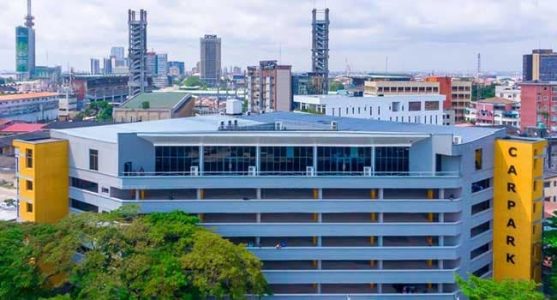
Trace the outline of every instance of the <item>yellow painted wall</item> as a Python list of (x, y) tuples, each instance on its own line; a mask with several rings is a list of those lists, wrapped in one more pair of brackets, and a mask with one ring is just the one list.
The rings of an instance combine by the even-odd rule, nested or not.
[(541, 280), (541, 222), (543, 214), (542, 204), (543, 198), (543, 155), (547, 143), (542, 140), (502, 139), (495, 142), (494, 195), (493, 252), (493, 275), (496, 280), (507, 279), (532, 279), (537, 281)]
[[(40, 223), (53, 223), (58, 221), (67, 215), (69, 211), (68, 196), (68, 143), (64, 140), (54, 140), (50, 139), (29, 142), (16, 140), (13, 146), (19, 149), (18, 172), (18, 196), (20, 200), (19, 216), (21, 220)], [(26, 168), (26, 149), (31, 149), (33, 152), (33, 164), (32, 168)], [(29, 180), (33, 182), (33, 188), (31, 192), (26, 189), (26, 181)], [(33, 212), (27, 212), (26, 202), (32, 203), (33, 207)]]

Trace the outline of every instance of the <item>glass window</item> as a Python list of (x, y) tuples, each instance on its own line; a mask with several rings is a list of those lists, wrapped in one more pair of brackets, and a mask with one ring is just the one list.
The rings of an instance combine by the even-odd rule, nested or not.
[(475, 150), (475, 169), (477, 170), (481, 170), (482, 168), (482, 148), (479, 148)]
[(262, 175), (294, 175), (305, 174), (307, 167), (313, 167), (313, 147), (280, 147), (260, 147), (260, 170)]
[(204, 148), (204, 168), (203, 173), (206, 175), (248, 175), (249, 167), (256, 165), (256, 148), (249, 146), (208, 146)]
[(439, 102), (437, 101), (425, 101), (425, 109), (426, 111), (439, 110)]
[(98, 193), (98, 184), (94, 182), (92, 182), (78, 178), (72, 177), (70, 177), (70, 185), (73, 187), (90, 191), (96, 193)]
[(94, 212), (98, 212), (99, 211), (98, 206), (93, 205), (88, 203), (73, 199), (70, 199), (71, 205), (71, 207), (82, 211)]
[(33, 190), (33, 182), (29, 180), (26, 180), (26, 190), (31, 191)]
[(189, 175), (191, 171), (191, 166), (199, 166), (199, 147), (195, 146), (159, 146), (155, 148), (155, 171), (160, 175)]
[(33, 166), (33, 150), (31, 149), (26, 149), (25, 152), (26, 169), (27, 168), (32, 168)]
[(409, 147), (376, 147), (375, 150), (375, 171), (377, 175), (406, 175), (409, 170)]
[(26, 203), (26, 212), (31, 213), (33, 212), (33, 204), (31, 203)]
[(421, 102), (417, 101), (410, 101), (408, 107), (409, 111), (421, 111)]
[(89, 149), (89, 169), (98, 171), (98, 150), (93, 149)]
[(371, 155), (372, 147), (318, 147), (317, 152), (317, 171), (319, 175), (362, 175), (365, 167), (372, 167)]

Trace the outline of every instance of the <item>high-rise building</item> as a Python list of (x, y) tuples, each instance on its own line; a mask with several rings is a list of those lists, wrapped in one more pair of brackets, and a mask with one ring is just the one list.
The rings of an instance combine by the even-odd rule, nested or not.
[(275, 59), (268, 61), (260, 61), (259, 66), (249, 66), (247, 70), (248, 106), (249, 111), (258, 113), (263, 112), (281, 111), (286, 112), (292, 110), (291, 66), (287, 65), (279, 65)]
[(165, 53), (159, 53), (161, 54), (156, 54), (156, 63), (155, 74), (153, 78), (153, 85), (158, 88), (163, 88), (168, 86), (169, 85), (168, 74), (168, 67), (167, 54)]
[(174, 77), (183, 76), (185, 73), (185, 66), (184, 62), (176, 61), (169, 61), (168, 64), (169, 75)]
[(531, 54), (527, 54), (523, 56), (523, 81), (557, 81), (557, 53), (550, 49), (534, 49)]
[(123, 47), (112, 47), (110, 53), (110, 58), (112, 59), (113, 63), (113, 68), (122, 67), (126, 67), (127, 65), (125, 55), (125, 48)]
[(147, 76), (152, 78), (153, 77), (156, 75), (157, 71), (157, 56), (156, 52), (151, 51), (146, 53), (146, 70)]
[(132, 97), (138, 94), (146, 91), (148, 83), (147, 78), (146, 62), (147, 42), (147, 12), (144, 10), (140, 10), (138, 17), (135, 11), (129, 10), (128, 13), (129, 39), (128, 53), (129, 65), (129, 97)]
[(27, 0), (27, 15), (25, 18), (25, 26), (16, 26), (16, 71), (20, 79), (28, 79), (32, 77), (35, 69), (35, 38), (34, 21), (33, 23), (34, 18), (31, 14), (31, 0)]
[(218, 35), (206, 35), (202, 38), (200, 38), (200, 79), (204, 81), (207, 85), (212, 86), (216, 86), (219, 84), (221, 76), (221, 39), (216, 36)]
[(112, 66), (112, 59), (108, 58), (104, 58), (103, 61), (103, 74), (108, 75), (113, 73)]
[(323, 10), (312, 9), (312, 76), (318, 77), (314, 81), (318, 86), (316, 88), (320, 94), (328, 94), (328, 76), (329, 70), (328, 66), (329, 52), (329, 9), (327, 8)]
[(460, 296), (454, 275), (533, 280), (540, 282), (542, 262), (541, 243), (543, 208), (543, 164), (546, 144), (544, 140), (508, 137), (504, 128), (473, 128), (427, 125), (293, 113), (266, 113), (235, 116), (202, 116), (120, 125), (51, 130), (49, 139), (15, 142), (18, 171), (18, 202), (20, 221), (55, 222), (72, 211), (106, 212), (127, 205), (137, 205), (142, 213), (181, 211), (197, 215), (201, 225), (246, 248), (261, 259), (263, 272), (273, 295), (281, 299), (456, 299)]
[(92, 75), (96, 75), (101, 73), (100, 67), (100, 63), (99, 59), (93, 58), (91, 58), (90, 61), (90, 72)]
[(123, 47), (112, 47), (110, 52), (110, 56), (116, 58), (117, 60), (121, 60), (125, 59), (125, 48)]

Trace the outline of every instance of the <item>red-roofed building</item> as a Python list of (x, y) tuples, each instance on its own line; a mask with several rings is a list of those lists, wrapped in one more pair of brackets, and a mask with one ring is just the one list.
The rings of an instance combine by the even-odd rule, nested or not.
[(16, 123), (7, 126), (1, 130), (0, 131), (3, 134), (11, 134), (26, 133), (39, 131), (43, 130), (46, 125), (47, 124), (29, 123)]

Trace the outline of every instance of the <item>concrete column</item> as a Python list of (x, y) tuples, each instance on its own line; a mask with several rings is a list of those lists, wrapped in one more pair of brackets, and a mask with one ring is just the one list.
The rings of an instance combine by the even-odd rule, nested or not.
[(382, 284), (378, 284), (377, 287), (377, 291), (380, 295), (382, 292)]
[(199, 172), (199, 175), (203, 175), (204, 171), (204, 147), (205, 146), (201, 145), (199, 147), (199, 164), (198, 168)]
[(256, 239), (256, 246), (260, 247), (261, 243), (261, 237), (257, 236)]
[(257, 223), (261, 223), (261, 213), (257, 213), (256, 216), (256, 221)]
[(444, 236), (439, 236), (439, 244), (440, 246), (444, 246)]
[(381, 270), (383, 269), (383, 260), (378, 260), (377, 263), (378, 269)]
[[(256, 174), (259, 175), (260, 169), (260, 147), (258, 144), (256, 147), (256, 166), (255, 164), (256, 170)], [(260, 194), (258, 195), (258, 199), (260, 199)], [(260, 193), (260, 189), (258, 189), (259, 193)]]
[(380, 247), (384, 246), (383, 245), (383, 236), (378, 236), (377, 239), (377, 245)]
[(204, 198), (204, 194), (203, 189), (198, 189), (196, 190), (197, 192), (197, 200), (202, 200)]
[(135, 189), (135, 200), (139, 200), (140, 196), (139, 195), (139, 190), (137, 189)]
[(439, 269), (443, 269), (444, 267), (444, 262), (441, 258), (438, 262), (438, 265)]
[(383, 188), (379, 188), (381, 189), (378, 189), (378, 199), (381, 199), (381, 201), (384, 197), (384, 192)]
[(385, 213), (382, 212), (378, 213), (378, 221), (379, 223), (383, 223), (383, 221), (384, 217), (383, 219), (384, 214)]
[(321, 247), (322, 245), (322, 238), (323, 237), (319, 236), (317, 238), (317, 247)]
[(258, 200), (262, 199), (262, 197), (261, 188), (257, 188), (256, 191), (256, 197)]
[(320, 294), (321, 292), (321, 284), (317, 284), (317, 293)]
[(444, 199), (445, 197), (445, 189), (439, 189), (439, 197), (440, 199)]
[(313, 147), (313, 164), (314, 172), (317, 172), (317, 147), (315, 144)]

